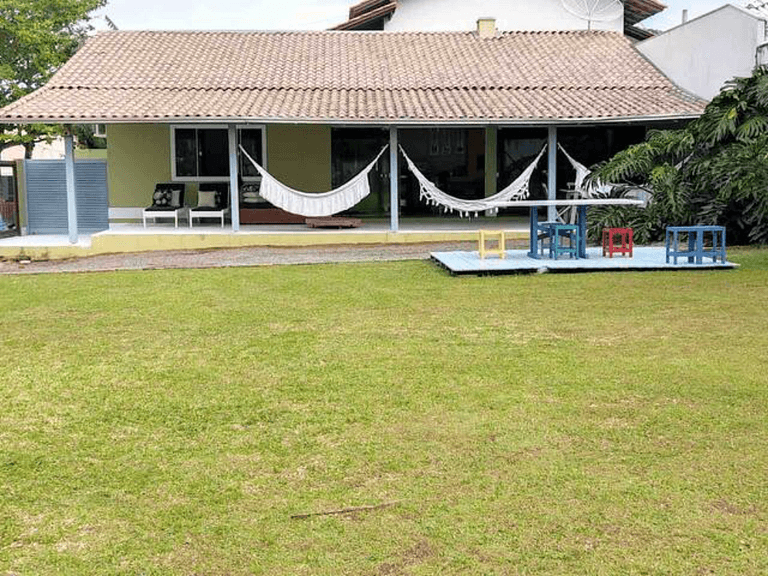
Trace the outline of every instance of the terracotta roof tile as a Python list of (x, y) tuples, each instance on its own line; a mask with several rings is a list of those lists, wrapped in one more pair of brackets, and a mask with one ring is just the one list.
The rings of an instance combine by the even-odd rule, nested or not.
[(702, 113), (704, 102), (680, 90), (643, 58), (621, 34), (606, 32), (509, 32), (485, 40), (472, 33), (298, 32), (117, 32), (102, 33), (92, 38), (43, 88), (0, 111), (0, 119), (8, 121), (172, 121), (177, 119), (340, 122), (416, 122), (429, 119), (435, 122), (525, 122), (539, 120), (688, 117)]

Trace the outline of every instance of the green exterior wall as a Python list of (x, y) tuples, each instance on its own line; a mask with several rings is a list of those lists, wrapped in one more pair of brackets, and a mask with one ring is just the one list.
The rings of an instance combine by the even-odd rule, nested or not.
[[(170, 125), (132, 124), (108, 125), (107, 148), (109, 195), (109, 206), (114, 207), (141, 207), (150, 205), (155, 185), (159, 182), (171, 181), (170, 138)], [(267, 166), (270, 173), (286, 184), (303, 191), (314, 192), (325, 192), (331, 189), (331, 128), (326, 126), (296, 125), (269, 125), (267, 129)], [(187, 182), (186, 199), (188, 204), (195, 205), (198, 184)]]
[(331, 190), (331, 128), (327, 126), (303, 125), (268, 125), (267, 130), (267, 166), (269, 173), (285, 184), (302, 191), (311, 192), (325, 192)]
[(171, 181), (170, 144), (170, 127), (166, 125), (132, 124), (120, 124), (107, 126), (107, 144), (109, 203), (110, 207), (141, 207), (150, 205), (155, 186), (159, 182)]

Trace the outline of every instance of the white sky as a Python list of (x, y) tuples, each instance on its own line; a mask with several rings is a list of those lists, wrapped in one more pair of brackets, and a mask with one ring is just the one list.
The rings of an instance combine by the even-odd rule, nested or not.
[[(345, 20), (350, 6), (359, 0), (282, 0), (278, 2), (263, 0), (109, 0), (107, 7), (97, 14), (105, 14), (122, 30), (183, 30), (187, 29), (256, 30), (271, 30), (326, 29)], [(664, 30), (680, 24), (683, 9), (689, 9), (689, 18), (694, 18), (725, 4), (727, 0), (662, 0), (669, 7), (664, 12), (643, 22), (646, 27)], [(94, 23), (100, 30), (107, 27), (102, 19)], [(730, 0), (735, 4), (746, 4), (750, 0)]]

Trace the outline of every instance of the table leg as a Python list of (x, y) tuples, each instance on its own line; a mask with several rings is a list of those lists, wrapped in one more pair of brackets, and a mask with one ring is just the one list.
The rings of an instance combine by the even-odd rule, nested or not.
[[(688, 235), (688, 252), (691, 253), (695, 251), (697, 247), (698, 243), (699, 233), (691, 233), (689, 230)], [(698, 261), (698, 257), (688, 256), (688, 263), (695, 263), (693, 262), (701, 263)]]
[(530, 209), (530, 228), (529, 251), (528, 255), (530, 258), (539, 259), (538, 250), (538, 229), (539, 231), (538, 222), (538, 207), (532, 206)]
[(586, 259), (587, 258), (586, 251), (587, 225), (587, 205), (578, 206), (578, 224), (579, 228), (578, 251), (578, 257)]

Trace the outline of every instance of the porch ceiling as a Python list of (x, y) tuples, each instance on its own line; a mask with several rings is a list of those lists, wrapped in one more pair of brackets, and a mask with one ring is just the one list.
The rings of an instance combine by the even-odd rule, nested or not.
[(210, 121), (307, 122), (338, 124), (515, 124), (689, 118), (701, 114), (705, 102), (679, 89), (638, 53), (623, 35), (609, 32), (509, 32), (487, 40), (470, 33), (299, 32), (116, 32), (95, 35), (43, 88), (0, 110), (0, 122), (135, 122)]

